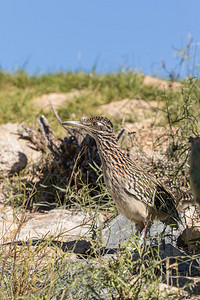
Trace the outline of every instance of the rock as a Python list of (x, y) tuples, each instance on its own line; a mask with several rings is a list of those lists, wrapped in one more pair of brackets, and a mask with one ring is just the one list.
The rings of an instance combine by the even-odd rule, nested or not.
[[(123, 244), (126, 244), (128, 240), (136, 235), (136, 231), (135, 224), (127, 219), (126, 217), (122, 215), (118, 215), (109, 225), (109, 226), (103, 229), (102, 234), (102, 242), (105, 247), (109, 248), (113, 248), (117, 249), (120, 244), (123, 248)], [(175, 244), (178, 238), (183, 231), (184, 227), (180, 225), (180, 226), (179, 230), (173, 229), (173, 233), (172, 235), (172, 230), (170, 226), (167, 226), (165, 230), (164, 239), (165, 239), (165, 243), (168, 243)], [(159, 221), (155, 221), (151, 227), (150, 232), (150, 239), (147, 238), (147, 242), (148, 244), (151, 240), (152, 242), (152, 238), (157, 238), (158, 234), (162, 233), (165, 227), (163, 223)]]
[(17, 172), (21, 171), (26, 166), (27, 162), (27, 158), (25, 154), (24, 155), (23, 150), (16, 137), (14, 137), (14, 132), (12, 136), (11, 129), (11, 124), (5, 124), (7, 125), (2, 125), (0, 128), (0, 171), (1, 177), (5, 177)]
[(91, 228), (94, 221), (94, 217), (88, 213), (78, 212), (74, 212), (64, 209), (53, 209), (47, 213), (37, 214), (34, 216), (23, 225), (19, 234), (17, 237), (17, 241), (21, 241), (29, 239), (39, 239), (51, 237), (53, 239), (59, 240), (64, 242), (69, 241), (82, 239), (91, 235)]
[(102, 244), (107, 248), (115, 249), (117, 248), (125, 242), (128, 237), (136, 235), (136, 231), (134, 223), (130, 221), (124, 216), (120, 214), (113, 220), (110, 223), (107, 227), (102, 230)]
[[(95, 222), (95, 216), (88, 213), (70, 211), (65, 209), (54, 209), (46, 213), (30, 213), (22, 211), (21, 213), (16, 213), (16, 210), (11, 207), (0, 204), (0, 233), (1, 243), (5, 243), (9, 244), (12, 242), (16, 242), (18, 246), (22, 245), (31, 239), (33, 246), (47, 239), (64, 251), (70, 251), (77, 254), (85, 254), (91, 247), (91, 243), (87, 240), (91, 237), (93, 225), (99, 222)], [(25, 216), (23, 224), (19, 227), (22, 216)]]
[[(164, 225), (159, 221), (155, 221), (150, 230), (150, 238), (145, 239), (148, 246), (151, 243), (151, 252), (154, 252), (154, 255), (158, 255), (159, 260), (163, 261), (165, 271), (163, 274), (163, 281), (171, 286), (183, 287), (187, 284), (194, 284), (197, 279), (199, 282), (199, 263), (196, 257), (188, 254), (182, 249), (179, 249), (176, 244), (178, 237), (185, 227), (181, 226), (178, 230), (173, 230), (173, 235), (169, 226), (166, 228), (164, 236), (165, 243), (162, 243), (158, 236), (164, 229)], [(136, 232), (135, 225), (123, 216), (120, 215), (111, 222), (109, 226), (102, 231), (102, 241), (105, 248), (102, 249), (102, 254), (106, 254), (105, 256), (108, 260), (109, 256), (117, 254), (117, 249), (122, 248), (128, 245), (128, 247), (132, 253), (132, 259), (136, 261), (141, 255), (141, 246), (138, 244), (143, 242), (135, 236)], [(178, 276), (176, 275), (178, 270)], [(138, 252), (139, 247), (140, 251)]]
[(164, 91), (168, 89), (176, 90), (177, 89), (182, 87), (182, 83), (172, 81), (174, 82), (164, 80), (154, 77), (147, 75), (145, 75), (143, 79), (143, 84), (148, 86), (152, 86), (159, 89)]
[[(78, 212), (74, 212), (64, 209), (56, 209), (52, 210), (47, 213), (30, 213), (14, 209), (11, 207), (0, 204), (0, 236), (1, 244), (5, 243), (8, 245), (13, 242), (16, 242), (18, 246), (24, 245), (28, 240), (32, 239), (32, 246), (34, 246), (48, 238), (52, 245), (54, 244), (65, 252), (69, 251), (78, 254), (85, 254), (91, 247), (91, 243), (87, 240), (91, 235), (92, 230), (91, 230), (95, 217), (88, 213)], [(24, 222), (20, 225), (23, 215), (24, 217)]]
[(41, 152), (34, 150), (29, 142), (25, 140), (19, 139), (18, 132), (20, 128), (20, 125), (11, 123), (8, 123), (0, 126), (0, 177), (6, 177), (20, 171), (26, 167), (27, 163), (33, 160), (35, 161), (41, 157)]
[(127, 119), (131, 119), (134, 121), (131, 123), (140, 122), (140, 126), (143, 126), (146, 121), (151, 123), (150, 125), (155, 122), (159, 122), (158, 118), (162, 118), (160, 110), (161, 109), (163, 105), (162, 103), (157, 101), (153, 101), (133, 99), (132, 99), (127, 98), (119, 101), (113, 101), (107, 104), (106, 104), (99, 106), (98, 111), (99, 113), (103, 113), (113, 118), (120, 118), (124, 120), (124, 122), (127, 117)]
[(199, 250), (200, 248), (200, 215), (199, 210), (197, 205), (190, 205), (184, 209), (184, 215), (185, 221), (187, 225), (185, 229), (181, 234), (179, 238), (183, 241), (184, 245), (188, 247), (189, 251), (194, 250)]

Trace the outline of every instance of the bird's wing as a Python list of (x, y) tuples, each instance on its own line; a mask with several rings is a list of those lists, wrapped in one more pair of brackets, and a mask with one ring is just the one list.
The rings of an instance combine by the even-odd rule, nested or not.
[(178, 213), (176, 207), (175, 199), (172, 193), (165, 187), (161, 184), (159, 184), (156, 186), (156, 190), (154, 198), (154, 206), (157, 210), (165, 212), (174, 219), (178, 221), (180, 220), (179, 214)]
[(148, 174), (143, 172), (142, 174), (136, 173), (138, 174), (134, 174), (134, 177), (130, 178), (130, 180), (124, 183), (124, 188), (127, 193), (138, 200), (143, 202), (149, 206), (152, 207), (159, 212), (160, 211), (162, 211), (167, 213), (174, 219), (179, 220), (179, 216), (177, 211), (174, 197), (172, 193), (155, 179), (151, 177), (150, 179)]
[(125, 191), (134, 197), (138, 200), (141, 201), (150, 206), (153, 206), (152, 201), (154, 194), (155, 189), (156, 191), (156, 185), (152, 182), (149, 180), (149, 176), (143, 173), (138, 172), (134, 172), (134, 176), (130, 176), (129, 178), (130, 179), (123, 182), (123, 183)]

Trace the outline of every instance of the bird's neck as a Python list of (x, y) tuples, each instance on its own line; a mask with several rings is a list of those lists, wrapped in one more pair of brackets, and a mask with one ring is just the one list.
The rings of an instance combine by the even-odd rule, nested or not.
[(97, 137), (96, 140), (98, 150), (103, 166), (104, 167), (108, 168), (112, 168), (113, 165), (118, 166), (116, 165), (121, 165), (123, 169), (123, 166), (127, 165), (127, 164), (129, 160), (127, 156), (122, 152), (117, 143), (117, 141), (114, 135), (107, 135), (109, 136)]

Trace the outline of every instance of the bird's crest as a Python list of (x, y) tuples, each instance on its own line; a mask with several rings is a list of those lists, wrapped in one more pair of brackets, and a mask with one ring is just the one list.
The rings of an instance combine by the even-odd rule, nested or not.
[(95, 116), (93, 117), (86, 117), (82, 118), (81, 122), (83, 125), (87, 125), (92, 127), (98, 130), (105, 130), (111, 132), (113, 131), (113, 125), (111, 121), (108, 118), (100, 116)]

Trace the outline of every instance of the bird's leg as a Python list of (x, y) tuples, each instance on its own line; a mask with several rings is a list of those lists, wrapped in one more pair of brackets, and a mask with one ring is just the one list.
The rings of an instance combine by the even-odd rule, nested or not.
[(145, 225), (143, 229), (143, 232), (140, 239), (141, 239), (141, 243), (143, 243), (145, 249), (146, 245), (146, 237), (149, 236), (151, 225), (152, 225), (151, 220), (148, 220)]
[(138, 245), (142, 244), (141, 243), (141, 232), (143, 231), (144, 227), (144, 223), (142, 222), (138, 222), (136, 223), (135, 224), (136, 231), (136, 235), (138, 238)]
[(144, 227), (145, 227), (143, 222), (137, 222), (136, 224), (135, 222), (136, 234), (139, 238), (141, 235), (142, 230), (143, 232)]
[(165, 236), (164, 235), (167, 227), (164, 223), (164, 227), (160, 235), (162, 248), (165, 249)]
[(144, 226), (144, 222), (136, 223), (135, 225), (137, 232), (137, 233), (139, 240), (140, 245), (142, 245), (142, 243), (145, 249), (146, 243), (146, 237), (149, 232), (151, 224), (150, 220), (149, 222), (148, 220)]
[(161, 237), (161, 241), (163, 249), (165, 249), (165, 232), (168, 225), (170, 226), (171, 230), (171, 234), (170, 239), (171, 237), (171, 242), (173, 245), (173, 231), (175, 227), (178, 228), (177, 226), (178, 226), (177, 224), (173, 225), (175, 226), (171, 225), (173, 221), (172, 221), (168, 218), (167, 220), (162, 223), (164, 223), (164, 227), (160, 235)]

